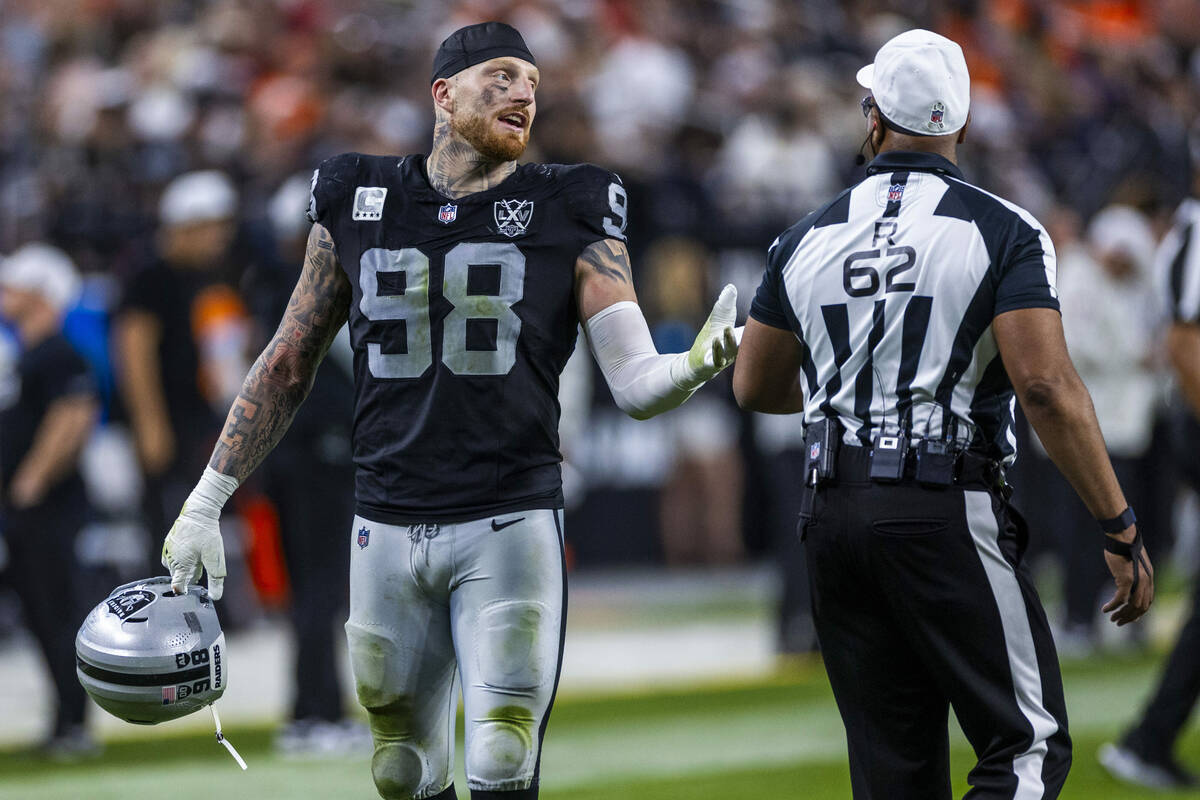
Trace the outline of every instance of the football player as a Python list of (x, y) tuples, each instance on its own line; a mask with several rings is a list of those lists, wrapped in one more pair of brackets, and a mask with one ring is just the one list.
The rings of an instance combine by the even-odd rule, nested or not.
[(736, 357), (735, 289), (726, 286), (689, 353), (658, 355), (634, 293), (625, 235), (627, 193), (616, 175), (592, 165), (516, 164), (529, 140), (540, 72), (517, 30), (492, 21), (462, 28), (446, 39), (435, 56), (431, 90), (436, 119), (431, 156), (384, 157), (346, 154), (324, 161), (313, 177), (309, 216), (313, 222), (304, 267), (279, 329), (246, 378), (209, 464), (164, 543), (163, 559), (179, 589), (207, 568), (211, 593), (219, 598), (225, 567), (217, 516), (226, 499), (283, 435), (336, 331), (349, 320), (356, 375), (355, 457), (357, 514), (351, 534), (351, 609), (346, 626), (358, 699), (367, 710), (375, 744), (371, 773), (383, 798), (453, 798), (454, 676), (460, 674), (465, 710), (466, 773), (473, 800), (537, 798), (541, 743), (561, 667), (565, 601), (557, 387), (580, 325), (620, 408), (639, 419), (677, 407)]

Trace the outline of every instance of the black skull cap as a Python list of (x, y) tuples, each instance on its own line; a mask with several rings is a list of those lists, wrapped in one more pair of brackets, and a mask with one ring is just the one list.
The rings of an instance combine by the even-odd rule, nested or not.
[(463, 27), (453, 33), (442, 42), (434, 57), (431, 83), (439, 79), (447, 78), (465, 69), (491, 59), (506, 56), (516, 57), (536, 66), (536, 62), (520, 33), (515, 28), (503, 23), (491, 21)]

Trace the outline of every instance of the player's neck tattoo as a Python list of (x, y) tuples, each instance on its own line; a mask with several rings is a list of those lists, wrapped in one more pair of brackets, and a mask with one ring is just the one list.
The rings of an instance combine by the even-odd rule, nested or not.
[(426, 162), (429, 181), (433, 188), (448, 198), (454, 199), (489, 189), (501, 182), (516, 170), (516, 161), (497, 161), (489, 160), (453, 130), (448, 117), (439, 114), (435, 126), (432, 152)]

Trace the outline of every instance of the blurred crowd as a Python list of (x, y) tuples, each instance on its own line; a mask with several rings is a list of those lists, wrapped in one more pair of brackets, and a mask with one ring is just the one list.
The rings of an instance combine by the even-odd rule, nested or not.
[[(89, 605), (122, 580), (157, 570), (157, 547), (205, 461), (245, 371), (275, 326), (302, 260), (309, 175), (322, 159), (340, 152), (427, 153), (433, 126), (428, 81), (433, 50), (456, 27), (485, 19), (503, 19), (521, 29), (542, 71), (532, 145), (523, 160), (598, 163), (621, 174), (630, 192), (629, 234), (638, 290), (660, 350), (684, 350), (722, 282), (739, 286), (743, 315), (761, 274), (766, 247), (780, 231), (863, 173), (854, 163), (864, 132), (853, 75), (892, 34), (920, 25), (961, 42), (972, 74), (972, 119), (961, 162), (968, 179), (1031, 210), (1048, 225), (1058, 248), (1064, 325), (1120, 470), (1159, 529), (1173, 531), (1174, 484), (1145, 478), (1170, 427), (1171, 399), (1161, 349), (1162, 306), (1152, 271), (1153, 254), (1200, 158), (1200, 18), (1190, 0), (696, 0), (0, 0), (0, 253), (71, 261), (82, 280), (63, 319), (63, 334), (87, 363), (99, 412), (79, 461), (89, 503), (74, 549), (84, 569), (79, 601)], [(576, 359), (563, 381), (569, 545), (575, 567), (637, 563), (704, 566), (772, 556), (793, 578), (803, 573), (794, 537), (794, 465), (803, 433), (794, 419), (743, 416), (735, 411), (725, 379), (667, 417), (637, 424), (617, 412), (587, 361)], [(230, 559), (227, 614), (234, 628), (269, 608), (291, 612), (303, 654), (330, 651), (345, 581), (343, 530), (350, 521), (349, 416), (352, 402), (345, 341), (336, 345), (291, 435), (236, 501), (226, 534)], [(1063, 510), (1043, 519), (1050, 551), (1069, 563), (1074, 531), (1089, 527), (1032, 442), (1018, 472), (1041, 507)], [(802, 652), (814, 646), (800, 582), (788, 581), (780, 630), (781, 650)], [(1104, 565), (1097, 559), (1082, 586), (1069, 589), (1070, 628), (1087, 648)], [(18, 324), (0, 319), (0, 407), (6, 402), (22, 350)], [(298, 693), (295, 719), (335, 722), (343, 713), (327, 689)], [(308, 656), (307, 686), (331, 680)]]

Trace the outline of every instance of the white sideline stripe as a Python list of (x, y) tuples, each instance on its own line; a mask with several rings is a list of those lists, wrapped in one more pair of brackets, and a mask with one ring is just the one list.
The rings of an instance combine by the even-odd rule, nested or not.
[(968, 526), (1000, 612), (1002, 626), (1018, 707), (1033, 728), (1033, 739), (1029, 749), (1013, 759), (1013, 770), (1019, 781), (1013, 800), (1039, 800), (1045, 795), (1041, 772), (1048, 748), (1047, 739), (1059, 729), (1056, 721), (1044, 706), (1041, 680), (1031, 628), (1023, 597), (1013, 569), (1001, 552), (998, 542), (999, 531), (990, 494), (980, 491), (965, 491), (964, 496)]

